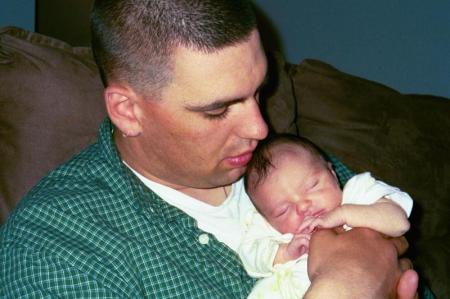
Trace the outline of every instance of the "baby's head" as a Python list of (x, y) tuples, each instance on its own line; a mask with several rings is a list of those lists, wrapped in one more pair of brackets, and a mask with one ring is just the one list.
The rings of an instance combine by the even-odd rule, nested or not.
[(255, 206), (273, 227), (282, 233), (299, 233), (299, 228), (305, 217), (317, 217), (339, 206), (342, 198), (342, 193), (335, 173), (331, 165), (324, 157), (319, 148), (307, 139), (291, 135), (284, 134), (272, 137), (260, 143), (254, 153), (251, 161), (248, 166), (245, 178), (246, 189)]

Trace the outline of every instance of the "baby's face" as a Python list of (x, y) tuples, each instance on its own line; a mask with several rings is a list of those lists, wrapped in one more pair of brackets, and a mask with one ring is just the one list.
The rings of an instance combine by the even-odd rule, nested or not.
[(269, 170), (269, 173), (265, 180), (255, 189), (250, 194), (255, 204), (259, 210), (273, 227), (282, 233), (299, 233), (299, 228), (305, 218), (309, 216), (313, 217), (317, 217), (335, 208), (340, 205), (342, 197), (342, 193), (335, 174), (330, 165), (314, 156), (304, 149), (295, 147), (291, 145), (282, 145), (289, 147), (280, 153), (278, 151), (272, 152), (274, 167)]

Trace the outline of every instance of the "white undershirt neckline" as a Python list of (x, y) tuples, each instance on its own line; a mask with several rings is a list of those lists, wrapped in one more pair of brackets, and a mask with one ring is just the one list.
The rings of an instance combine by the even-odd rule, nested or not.
[(124, 162), (127, 167), (149, 188), (165, 201), (171, 205), (176, 207), (184, 212), (196, 220), (199, 229), (212, 234), (220, 241), (226, 244), (232, 249), (236, 251), (242, 237), (241, 223), (248, 210), (254, 208), (245, 191), (243, 180), (242, 178), (231, 185), (231, 191), (223, 203), (218, 206), (214, 206), (201, 201), (179, 191), (146, 178)]

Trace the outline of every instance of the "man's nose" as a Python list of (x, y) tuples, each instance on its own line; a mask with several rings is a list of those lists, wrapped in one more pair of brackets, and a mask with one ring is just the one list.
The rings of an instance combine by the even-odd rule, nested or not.
[(244, 104), (245, 112), (243, 116), (243, 120), (238, 126), (239, 133), (240, 137), (247, 139), (261, 140), (267, 137), (268, 131), (268, 127), (262, 116), (259, 105), (256, 99), (248, 99)]

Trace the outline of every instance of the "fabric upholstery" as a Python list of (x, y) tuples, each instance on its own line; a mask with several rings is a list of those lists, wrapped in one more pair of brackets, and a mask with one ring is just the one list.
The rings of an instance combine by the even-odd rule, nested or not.
[(47, 172), (77, 152), (95, 138), (98, 126), (105, 113), (102, 97), (102, 87), (95, 64), (92, 59), (88, 48), (73, 48), (63, 42), (49, 37), (15, 28), (9, 27), (0, 30), (0, 209), (0, 224), (20, 198)]

